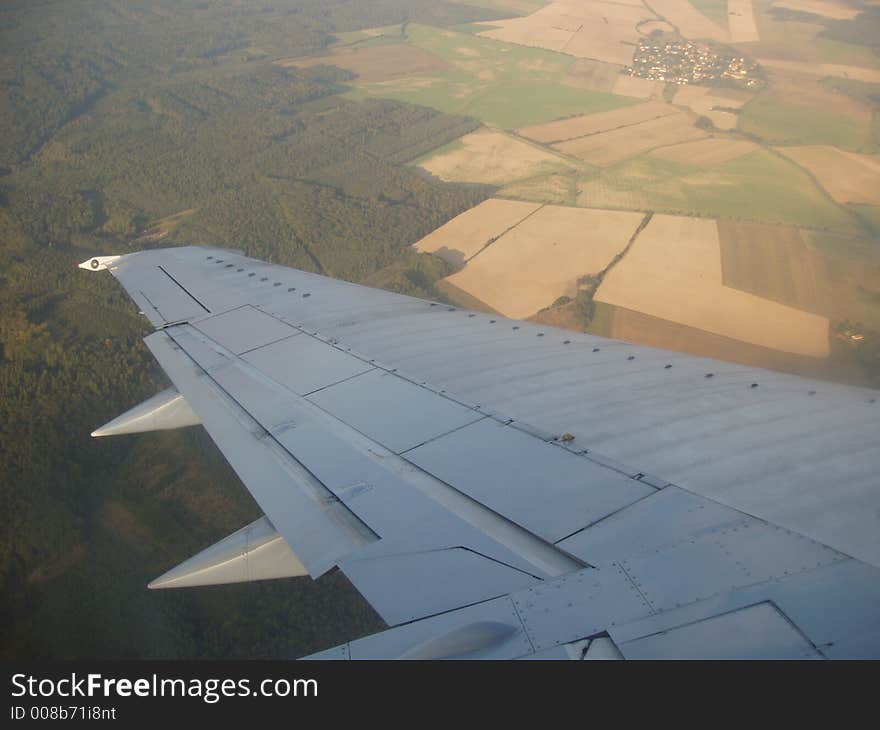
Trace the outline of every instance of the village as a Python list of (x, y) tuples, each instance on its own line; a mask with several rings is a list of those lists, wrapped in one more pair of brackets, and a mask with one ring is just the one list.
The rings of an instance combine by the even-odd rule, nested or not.
[(623, 72), (632, 76), (682, 85), (697, 83), (708, 85), (720, 85), (754, 89), (764, 86), (763, 72), (758, 64), (744, 57), (734, 55), (730, 49), (714, 44), (677, 39), (665, 40), (654, 36), (640, 40), (634, 54), (633, 65), (624, 67)]

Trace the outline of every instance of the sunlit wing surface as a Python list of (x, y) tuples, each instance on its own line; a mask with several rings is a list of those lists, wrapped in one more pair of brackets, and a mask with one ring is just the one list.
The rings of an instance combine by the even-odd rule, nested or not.
[(203, 585), (342, 570), (391, 628), (314, 656), (322, 658), (848, 658), (880, 656), (880, 407), (874, 391), (710, 360), (450, 307), (264, 263), (231, 251), (188, 247), (90, 259), (82, 268), (111, 271), (157, 330), (144, 340), (174, 386), (99, 430), (97, 436), (202, 423), (266, 515), (155, 580), (152, 587)]

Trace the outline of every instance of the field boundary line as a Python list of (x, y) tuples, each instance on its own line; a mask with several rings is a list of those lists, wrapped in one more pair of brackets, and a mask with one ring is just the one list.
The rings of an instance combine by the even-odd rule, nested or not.
[[(672, 110), (667, 113), (647, 118), (634, 123), (622, 124), (611, 128), (565, 138), (552, 140), (545, 142), (540, 142), (521, 134), (517, 133), (517, 136), (530, 140), (534, 143), (548, 146), (586, 138), (587, 137), (604, 134), (623, 129), (640, 125), (678, 114), (683, 113), (676, 105)], [(564, 120), (553, 120), (556, 121), (566, 121)], [(581, 116), (591, 116), (589, 114)]]
[(471, 261), (493, 244), (523, 223), (527, 219), (534, 215), (547, 206), (547, 203), (541, 203), (539, 207), (529, 213), (521, 219), (506, 229), (498, 235), (490, 239), (476, 252), (464, 261), (465, 265)]

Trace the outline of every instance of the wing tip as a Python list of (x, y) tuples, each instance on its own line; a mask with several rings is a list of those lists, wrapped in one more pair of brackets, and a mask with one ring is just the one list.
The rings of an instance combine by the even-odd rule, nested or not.
[(98, 256), (92, 257), (78, 264), (78, 268), (90, 271), (101, 271), (106, 269), (121, 257), (120, 255), (113, 255), (109, 256)]

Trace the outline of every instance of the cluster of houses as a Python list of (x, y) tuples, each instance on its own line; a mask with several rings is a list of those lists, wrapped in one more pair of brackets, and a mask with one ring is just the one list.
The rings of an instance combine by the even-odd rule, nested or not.
[(763, 72), (758, 64), (744, 57), (735, 55), (731, 50), (717, 45), (680, 39), (668, 40), (653, 38), (644, 38), (639, 43), (634, 54), (633, 65), (624, 68), (623, 72), (633, 76), (682, 85), (692, 83), (735, 86), (746, 88), (755, 88), (764, 85)]

